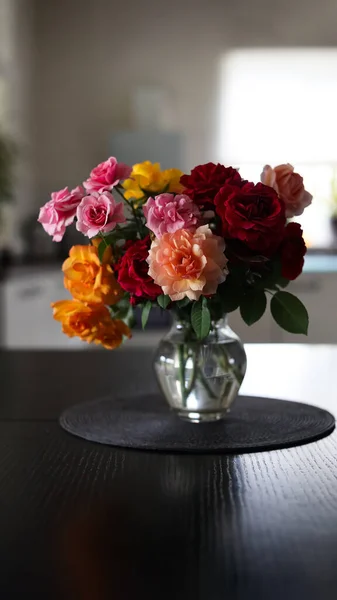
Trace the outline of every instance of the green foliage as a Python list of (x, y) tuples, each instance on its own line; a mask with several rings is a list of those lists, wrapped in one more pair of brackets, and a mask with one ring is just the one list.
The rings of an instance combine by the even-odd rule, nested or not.
[(15, 154), (15, 146), (4, 134), (0, 132), (0, 203), (11, 199), (13, 192), (13, 166)]
[(98, 248), (98, 256), (101, 263), (103, 262), (104, 253), (108, 245), (104, 238), (99, 245)]
[(149, 300), (148, 300), (143, 307), (142, 312), (141, 318), (142, 328), (145, 329), (149, 316), (151, 310), (152, 304), (153, 303)]
[(171, 300), (169, 296), (164, 294), (162, 294), (157, 297), (157, 302), (159, 306), (163, 309), (166, 309)]
[(116, 247), (117, 243), (123, 240), (133, 240), (135, 241), (138, 237), (138, 231), (136, 225), (131, 223), (123, 227), (118, 226), (110, 233), (106, 235), (101, 235), (102, 240), (98, 248), (98, 255), (101, 262), (103, 261), (104, 252), (107, 247), (112, 246), (113, 250), (113, 254), (116, 255)]
[(217, 294), (208, 299), (207, 303), (211, 316), (211, 320), (215, 321), (221, 319), (226, 313), (223, 298)]
[(237, 273), (230, 273), (224, 282), (218, 286), (217, 293), (221, 299), (223, 313), (228, 313), (232, 312), (238, 308), (244, 294), (243, 277), (241, 280), (241, 274)]
[(123, 240), (137, 240), (137, 228), (135, 224), (129, 223), (130, 224), (123, 226), (125, 227), (118, 226), (110, 233), (104, 236), (104, 240), (110, 245), (114, 246), (118, 241)]
[(132, 305), (130, 303), (128, 294), (125, 294), (121, 300), (116, 304), (109, 307), (110, 312), (113, 319), (116, 319), (124, 321), (128, 327), (132, 328), (135, 324), (134, 310)]
[(288, 292), (278, 291), (272, 298), (270, 307), (273, 318), (279, 326), (288, 332), (295, 334), (302, 334), (307, 335), (309, 319), (306, 308), (298, 298)]
[(240, 312), (241, 316), (245, 323), (249, 326), (253, 325), (256, 322), (262, 317), (266, 309), (267, 301), (265, 293), (261, 290), (256, 289), (252, 289), (247, 292), (243, 297), (240, 304)]
[(207, 300), (204, 296), (199, 300), (194, 302), (191, 313), (191, 322), (193, 329), (196, 334), (197, 338), (201, 340), (207, 336), (210, 330), (211, 324), (211, 317), (210, 312), (207, 305)]
[(261, 277), (260, 281), (257, 285), (260, 289), (271, 290), (277, 290), (279, 287), (284, 288), (289, 284), (289, 280), (282, 277), (281, 270), (281, 265), (280, 261), (275, 261), (270, 263), (270, 269), (268, 273), (263, 277)]
[(189, 298), (187, 297), (186, 297), (181, 300), (177, 301), (176, 304), (178, 307), (179, 308), (183, 308), (187, 306), (191, 302)]

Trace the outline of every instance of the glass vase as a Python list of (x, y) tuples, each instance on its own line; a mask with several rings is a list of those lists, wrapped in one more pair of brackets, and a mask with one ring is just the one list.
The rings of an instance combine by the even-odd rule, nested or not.
[(154, 368), (159, 385), (168, 403), (180, 418), (195, 423), (214, 421), (224, 418), (237, 395), (243, 380), (246, 369), (246, 355), (242, 342), (229, 326), (225, 315), (220, 320), (212, 322), (209, 335), (201, 341), (196, 338), (190, 324), (176, 317), (169, 332), (160, 342), (154, 360)]

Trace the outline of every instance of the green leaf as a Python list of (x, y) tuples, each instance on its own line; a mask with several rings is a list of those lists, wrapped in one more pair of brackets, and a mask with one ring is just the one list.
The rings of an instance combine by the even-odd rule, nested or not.
[(218, 320), (222, 318), (225, 314), (226, 312), (224, 308), (224, 303), (222, 297), (217, 294), (208, 299), (207, 303), (211, 316), (211, 320)]
[(270, 306), (272, 315), (277, 324), (282, 328), (288, 332), (296, 334), (302, 334), (307, 335), (309, 320), (308, 314), (306, 308), (298, 298), (288, 292), (278, 291), (272, 298)]
[(223, 313), (228, 313), (232, 312), (238, 308), (240, 304), (242, 297), (244, 293), (244, 288), (238, 283), (236, 278), (231, 274), (229, 274), (224, 282), (218, 286), (217, 294), (221, 296), (222, 307)]
[(128, 226), (117, 228), (111, 233), (107, 235), (103, 238), (107, 245), (115, 245), (117, 241), (125, 239), (136, 239), (137, 235), (137, 231), (136, 227), (128, 225)]
[(181, 300), (177, 301), (176, 304), (178, 307), (179, 308), (183, 308), (185, 307), (191, 302), (189, 298), (187, 297), (186, 297)]
[(157, 297), (157, 302), (159, 306), (163, 309), (166, 309), (171, 300), (169, 296), (164, 294), (162, 294)]
[(122, 319), (122, 320), (126, 318), (129, 312), (130, 306), (131, 305), (125, 305), (127, 306), (122, 306), (117, 309), (119, 310), (113, 310), (115, 309), (111, 308), (114, 320), (115, 319)]
[(148, 300), (143, 307), (142, 314), (141, 316), (142, 328), (145, 329), (149, 316), (152, 305), (152, 301)]
[(251, 290), (246, 293), (242, 299), (240, 305), (240, 312), (241, 316), (245, 323), (249, 326), (253, 325), (256, 322), (262, 317), (266, 309), (267, 301), (265, 293), (261, 290)]
[(268, 275), (262, 278), (258, 286), (260, 289), (277, 290), (278, 287), (285, 288), (289, 284), (289, 280), (283, 277), (281, 273), (282, 271), (282, 266), (280, 261), (276, 259), (271, 265), (271, 270)]
[(210, 329), (211, 323), (211, 319), (210, 312), (207, 305), (207, 301), (205, 297), (203, 297), (202, 300), (195, 301), (192, 307), (191, 316), (191, 320), (192, 326), (199, 340), (205, 338), (208, 334)]
[(98, 247), (98, 256), (101, 263), (103, 262), (104, 253), (108, 245), (105, 240), (102, 240)]
[(128, 315), (130, 309), (130, 305), (132, 309), (132, 307), (130, 304), (130, 299), (128, 294), (125, 294), (118, 303), (114, 304), (109, 307), (111, 313), (114, 319), (120, 319), (124, 320)]
[(290, 282), (289, 280), (281, 276), (277, 281), (277, 285), (282, 288), (286, 288)]

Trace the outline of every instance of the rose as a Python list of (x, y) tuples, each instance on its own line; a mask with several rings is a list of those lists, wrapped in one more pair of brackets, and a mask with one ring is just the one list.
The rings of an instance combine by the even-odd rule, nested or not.
[(240, 186), (244, 183), (238, 171), (232, 167), (226, 167), (218, 163), (217, 165), (211, 162), (206, 164), (197, 166), (192, 170), (190, 175), (183, 175), (180, 180), (185, 189), (184, 192), (201, 207), (207, 204), (212, 204), (216, 195), (225, 183), (229, 183)]
[(173, 233), (179, 229), (186, 229), (196, 226), (200, 214), (199, 209), (187, 195), (176, 195), (168, 193), (158, 195), (154, 198), (150, 197), (144, 206), (143, 211), (147, 221), (146, 225), (157, 237), (161, 237), (165, 232)]
[(82, 199), (85, 192), (81, 186), (78, 186), (71, 191), (66, 186), (64, 189), (51, 193), (51, 199), (40, 210), (38, 220), (49, 235), (53, 236), (53, 241), (60, 242), (64, 235), (67, 226), (71, 224), (74, 220), (77, 208)]
[(97, 236), (100, 233), (106, 233), (114, 229), (117, 223), (124, 223), (126, 219), (123, 211), (123, 207), (122, 203), (117, 203), (113, 197), (109, 192), (98, 193), (93, 191), (91, 194), (84, 197), (76, 210), (77, 222), (76, 226), (77, 230), (90, 238)]
[(118, 163), (116, 157), (111, 157), (106, 161), (101, 163), (91, 171), (90, 176), (83, 184), (87, 191), (88, 192), (99, 191), (97, 192), (110, 191), (121, 181), (129, 177), (132, 169), (123, 163)]
[(52, 304), (54, 319), (62, 323), (62, 332), (71, 337), (77, 336), (83, 341), (90, 343), (100, 344), (109, 349), (113, 349), (121, 345), (123, 341), (123, 336), (130, 338), (131, 334), (130, 330), (123, 321), (112, 319), (108, 309), (103, 305), (88, 305), (76, 300), (62, 300)]
[(101, 264), (98, 255), (98, 249), (94, 246), (88, 245), (82, 246), (78, 245), (72, 247), (70, 251), (69, 256), (64, 262), (62, 268), (64, 275), (64, 286), (72, 295), (76, 299), (86, 303), (112, 305), (117, 303), (123, 296), (124, 292), (116, 281), (112, 268), (109, 264)]
[(115, 267), (118, 274), (117, 278), (119, 283), (122, 288), (131, 294), (131, 303), (136, 303), (144, 299), (154, 301), (162, 292), (161, 288), (154, 283), (153, 279), (149, 274), (149, 267), (146, 261), (149, 251), (151, 241), (149, 235), (143, 239), (138, 240), (134, 242), (128, 242), (126, 245), (126, 251), (124, 255), (120, 260)]
[(312, 195), (304, 189), (303, 178), (298, 174), (294, 172), (294, 167), (289, 164), (282, 164), (273, 169), (268, 165), (265, 166), (261, 175), (261, 181), (265, 184), (274, 188), (285, 203), (286, 211), (286, 217), (289, 218), (301, 215), (306, 207), (310, 205), (312, 201)]
[(131, 178), (124, 181), (123, 186), (125, 190), (124, 197), (128, 200), (132, 199), (140, 202), (148, 196), (155, 194), (159, 194), (165, 191), (176, 193), (181, 193), (183, 189), (179, 181), (183, 173), (177, 169), (170, 169), (162, 171), (159, 163), (152, 163), (149, 161), (145, 161), (132, 166)]
[(301, 227), (299, 223), (292, 222), (288, 224), (285, 229), (284, 236), (281, 247), (281, 274), (285, 279), (294, 280), (301, 274), (304, 263), (304, 258), (307, 249), (303, 237)]
[(150, 265), (149, 274), (162, 289), (164, 294), (169, 295), (172, 301), (182, 300), (185, 296), (191, 300), (198, 300), (201, 295), (212, 295), (216, 293), (218, 285), (224, 281), (227, 273), (226, 265), (227, 260), (224, 254), (225, 245), (223, 239), (213, 234), (208, 225), (204, 225), (195, 230), (178, 230), (171, 234), (165, 233), (160, 239), (156, 238), (152, 243), (147, 261)]
[(233, 238), (244, 242), (251, 250), (263, 255), (270, 256), (278, 247), (282, 238), (286, 221), (284, 204), (275, 191), (271, 187), (261, 184), (246, 183), (242, 188), (225, 185), (216, 196), (214, 200), (216, 211), (222, 222), (222, 231), (225, 238)]

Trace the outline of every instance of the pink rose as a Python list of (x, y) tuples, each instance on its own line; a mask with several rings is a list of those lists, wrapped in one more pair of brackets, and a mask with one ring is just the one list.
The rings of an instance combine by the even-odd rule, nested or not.
[(169, 193), (164, 193), (154, 197), (150, 197), (143, 208), (144, 214), (147, 220), (146, 226), (159, 238), (165, 233), (173, 233), (180, 229), (189, 229), (196, 226), (200, 215), (197, 205), (186, 195), (176, 195)]
[(75, 217), (77, 208), (82, 199), (85, 192), (81, 186), (78, 186), (71, 191), (67, 187), (51, 194), (51, 200), (46, 203), (40, 210), (38, 220), (49, 235), (53, 236), (53, 241), (60, 242), (64, 235), (67, 226), (73, 222)]
[(123, 210), (123, 203), (117, 203), (110, 192), (106, 192), (100, 193), (96, 192), (92, 192), (91, 194), (84, 197), (76, 210), (77, 222), (76, 226), (77, 230), (90, 238), (97, 236), (100, 233), (106, 233), (114, 229), (117, 223), (124, 223), (126, 220)]
[(106, 161), (101, 163), (91, 171), (90, 176), (83, 184), (88, 192), (96, 191), (101, 192), (110, 190), (120, 182), (120, 181), (130, 177), (132, 169), (123, 163), (118, 163), (115, 157), (111, 157)]
[(261, 182), (268, 186), (273, 187), (285, 204), (286, 208), (286, 217), (289, 218), (301, 215), (306, 207), (310, 205), (312, 201), (312, 195), (304, 189), (303, 179), (299, 174), (295, 173), (292, 165), (288, 164), (283, 164), (273, 168), (268, 165), (265, 166), (261, 175)]

